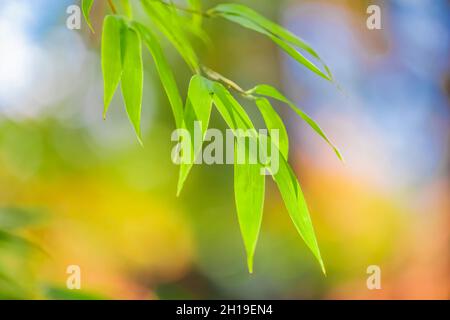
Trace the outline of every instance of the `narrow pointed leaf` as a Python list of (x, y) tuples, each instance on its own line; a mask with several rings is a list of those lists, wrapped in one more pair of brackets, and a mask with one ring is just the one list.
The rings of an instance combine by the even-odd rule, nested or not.
[(305, 41), (288, 30), (276, 23), (266, 18), (250, 8), (240, 4), (222, 4), (218, 6), (220, 11), (224, 11), (233, 14), (240, 15), (248, 19), (253, 21), (277, 37), (307, 52), (321, 63), (330, 78), (333, 78), (329, 68), (323, 60), (315, 50)]
[(278, 130), (279, 134), (279, 143), (274, 145), (278, 148), (285, 159), (288, 159), (289, 145), (289, 139), (287, 131), (285, 126), (282, 120), (268, 100), (264, 98), (259, 98), (255, 101), (264, 119), (266, 126), (269, 131), (269, 136), (271, 130)]
[(133, 15), (133, 12), (132, 7), (130, 1), (131, 0), (121, 0), (121, 7), (122, 7), (124, 11), (126, 16), (130, 19), (132, 19)]
[[(209, 91), (207, 80), (199, 75), (194, 75), (191, 80), (188, 92), (188, 96), (186, 102), (184, 128), (189, 131), (191, 138), (191, 153), (190, 151), (191, 159), (190, 163), (182, 163), (180, 167), (180, 171), (177, 194), (179, 195), (190, 171), (198, 155), (201, 151), (206, 132), (208, 128), (212, 106), (212, 97)], [(196, 143), (196, 133), (195, 122), (201, 122), (201, 128), (196, 128), (201, 130), (201, 143)]]
[[(191, 10), (197, 12), (201, 12), (202, 8), (202, 1), (200, 0), (188, 0), (188, 3)], [(193, 14), (192, 17), (192, 21), (195, 27), (201, 27), (202, 23), (202, 15), (198, 14)]]
[(127, 113), (130, 120), (134, 128), (139, 141), (142, 145), (140, 126), (141, 110), (142, 106), (143, 84), (143, 70), (142, 53), (141, 40), (139, 34), (132, 28), (128, 27), (124, 29), (122, 40), (123, 52), (123, 72), (121, 82), (121, 87)]
[(299, 108), (296, 106), (274, 87), (267, 85), (260, 85), (249, 91), (249, 93), (256, 94), (272, 98), (282, 102), (286, 104), (304, 120), (315, 132), (321, 136), (334, 151), (338, 158), (342, 161), (344, 160), (339, 150), (331, 141), (320, 127), (312, 118)]
[(316, 238), (313, 226), (305, 199), (299, 183), (293, 171), (287, 162), (283, 157), (279, 157), (279, 168), (278, 172), (272, 175), (279, 189), (290, 216), (297, 230), (308, 247), (312, 252), (318, 261), (324, 273), (326, 273), (324, 264), (320, 252)]
[(106, 113), (119, 83), (122, 75), (121, 38), (121, 32), (123, 25), (123, 21), (114, 16), (106, 16), (103, 23), (102, 44), (101, 54), (102, 58), (102, 69), (104, 84), (104, 109), (103, 114), (106, 118)]
[[(328, 67), (314, 50), (303, 40), (281, 26), (269, 20), (246, 6), (237, 4), (220, 4), (209, 11), (210, 14), (222, 16), (224, 18), (235, 23), (239, 24), (244, 27), (255, 31), (267, 36), (285, 51), (290, 56), (313, 72), (327, 80), (332, 81), (332, 76)], [(296, 49), (296, 47), (307, 52), (321, 63), (325, 71), (323, 71)]]
[(212, 82), (212, 89), (214, 93), (214, 103), (218, 110), (221, 115), (227, 124), (232, 130), (243, 129), (254, 129), (254, 125), (252, 124), (251, 120), (247, 114), (244, 109), (239, 103), (225, 87), (221, 84), (217, 82)]
[(190, 42), (185, 33), (184, 27), (180, 24), (179, 17), (176, 13), (165, 5), (158, 1), (150, 0), (143, 0), (142, 3), (145, 11), (155, 25), (173, 45), (194, 73), (199, 73), (200, 69), (198, 58)]
[[(246, 150), (247, 163), (239, 164), (237, 160), (239, 148), (235, 147), (235, 159), (234, 174), (235, 198), (238, 218), (247, 256), (247, 261), (249, 272), (253, 273), (253, 264), (254, 254), (261, 225), (263, 209), (265, 182), (265, 177), (261, 172), (262, 166), (258, 163), (252, 165), (249, 161), (250, 152)], [(257, 140), (258, 136), (250, 119), (243, 108), (222, 84), (214, 82), (212, 86), (214, 94), (214, 103), (224, 120), (233, 131), (236, 138), (240, 138), (239, 136), (238, 129), (250, 130), (251, 133), (248, 138)]]
[[(300, 186), (295, 175), (284, 157), (276, 146), (272, 146), (272, 150), (279, 153), (279, 170), (271, 173), (279, 189), (290, 216), (297, 230), (318, 261), (324, 273), (325, 269), (315, 235), (308, 208)], [(254, 126), (242, 107), (233, 97), (225, 87), (219, 83), (213, 81), (212, 86), (214, 94), (214, 103), (229, 127), (234, 130), (239, 129), (254, 129)], [(270, 137), (266, 138), (270, 141)]]
[(143, 41), (152, 55), (154, 61), (162, 83), (169, 100), (175, 120), (176, 126), (177, 128), (181, 128), (183, 121), (183, 104), (181, 96), (176, 83), (174, 75), (161, 47), (158, 38), (145, 26), (139, 23), (132, 24), (139, 30)]
[(94, 33), (94, 30), (91, 23), (90, 18), (90, 13), (94, 0), (82, 0), (82, 10), (85, 20), (89, 27), (92, 33)]
[[(235, 197), (238, 219), (246, 251), (248, 268), (250, 273), (253, 273), (253, 265), (254, 255), (260, 231), (263, 213), (265, 190), (265, 177), (261, 172), (261, 167), (258, 163), (254, 164), (250, 163), (248, 155), (248, 150), (243, 150), (239, 151), (239, 147), (235, 146), (234, 182)], [(238, 152), (246, 152), (246, 162), (242, 164), (238, 163)]]

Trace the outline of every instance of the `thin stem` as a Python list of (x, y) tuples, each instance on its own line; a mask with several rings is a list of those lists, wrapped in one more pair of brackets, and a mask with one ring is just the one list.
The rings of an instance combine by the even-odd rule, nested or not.
[(108, 0), (108, 3), (110, 7), (112, 12), (114, 13), (112, 14), (117, 14), (117, 11), (115, 6), (113, 2), (111, 1), (113, 0)]
[(183, 7), (173, 3), (168, 3), (163, 1), (151, 0), (157, 2), (158, 2), (167, 6), (169, 6), (181, 11), (183, 11), (191, 14), (200, 15), (204, 17), (208, 18), (212, 17), (212, 15), (206, 12), (204, 12), (188, 8)]
[(256, 98), (248, 92), (243, 89), (237, 84), (233, 81), (210, 69), (202, 65), (202, 69), (205, 74), (210, 80), (219, 81), (223, 83), (229, 88), (234, 90), (244, 97), (244, 98), (252, 100), (255, 100)]

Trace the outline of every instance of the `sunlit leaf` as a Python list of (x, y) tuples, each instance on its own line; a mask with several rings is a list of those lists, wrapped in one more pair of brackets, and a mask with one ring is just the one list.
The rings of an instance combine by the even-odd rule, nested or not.
[(121, 0), (121, 5), (124, 11), (126, 16), (131, 19), (133, 16), (133, 12), (132, 7), (130, 1), (131, 0)]
[[(264, 203), (265, 189), (265, 176), (261, 172), (262, 166), (258, 163), (250, 163), (249, 150), (243, 150), (235, 145), (234, 183), (235, 197), (238, 219), (246, 251), (248, 268), (250, 273), (253, 273), (253, 264), (254, 256), (262, 221)], [(239, 163), (238, 159), (241, 152), (244, 152), (245, 163)], [(250, 137), (248, 138), (257, 140), (257, 137)]]
[(244, 109), (239, 103), (225, 87), (221, 84), (217, 82), (212, 82), (211, 88), (214, 94), (214, 103), (222, 117), (230, 128), (233, 130), (242, 129), (254, 129), (254, 127), (251, 120), (247, 114)]
[(324, 264), (320, 252), (313, 227), (306, 201), (305, 199), (299, 183), (293, 171), (287, 162), (283, 157), (279, 157), (279, 171), (272, 175), (279, 189), (287, 209), (294, 224), (297, 230), (318, 261), (324, 273), (326, 273)]
[[(299, 184), (295, 175), (284, 157), (275, 145), (272, 152), (279, 152), (279, 170), (271, 173), (277, 185), (293, 222), (297, 230), (307, 245), (313, 253), (319, 262), (325, 273), (325, 268), (320, 253), (306, 202)], [(222, 116), (231, 129), (250, 129), (254, 128), (244, 109), (240, 105), (224, 86), (214, 81), (213, 86), (215, 95), (214, 102)]]
[[(191, 153), (190, 151), (191, 158), (189, 163), (182, 163), (180, 167), (180, 171), (177, 194), (180, 194), (187, 177), (201, 149), (209, 123), (212, 105), (212, 96), (209, 91), (208, 84), (208, 80), (200, 76), (196, 75), (192, 77), (188, 91), (188, 94), (186, 102), (184, 127), (190, 132), (191, 140)], [(196, 143), (195, 128), (195, 123), (196, 121), (201, 123), (202, 127), (196, 130), (201, 130), (201, 139), (202, 143)]]
[[(188, 0), (189, 8), (194, 12), (201, 12), (202, 8), (202, 0)], [(199, 28), (202, 24), (202, 15), (198, 14), (193, 14), (192, 16), (192, 20), (194, 24), (195, 27)]]
[(94, 0), (82, 0), (82, 10), (85, 20), (89, 27), (92, 32), (94, 33), (94, 30), (91, 23), (90, 18), (90, 13)]
[(143, 87), (143, 72), (142, 51), (141, 40), (137, 31), (127, 26), (123, 31), (122, 43), (123, 49), (123, 71), (121, 81), (122, 92), (128, 116), (134, 128), (140, 143), (142, 144), (140, 125), (142, 103)]
[(285, 126), (282, 120), (268, 100), (264, 98), (259, 98), (255, 101), (263, 117), (266, 124), (267, 129), (269, 130), (269, 135), (271, 130), (278, 130), (279, 136), (279, 141), (274, 141), (275, 146), (280, 150), (285, 159), (288, 159), (289, 145), (289, 139), (287, 131)]
[(139, 23), (133, 23), (140, 32), (143, 41), (149, 50), (153, 58), (162, 83), (168, 97), (174, 116), (177, 128), (181, 128), (183, 121), (183, 103), (173, 73), (161, 48), (158, 38), (145, 26)]
[[(304, 41), (279, 25), (269, 20), (246, 6), (237, 4), (220, 4), (208, 12), (210, 15), (217, 15), (245, 27), (265, 35), (267, 36), (285, 51), (290, 56), (316, 74), (330, 81), (332, 80), (332, 76), (328, 68), (316, 52)], [(325, 72), (323, 71), (301, 53), (294, 48), (296, 47), (307, 52), (319, 61), (323, 65)]]
[(175, 11), (158, 1), (148, 0), (143, 0), (142, 2), (144, 10), (156, 26), (173, 45), (194, 73), (199, 73), (200, 69), (198, 58), (190, 42), (185, 33), (185, 26), (182, 26), (179, 22), (179, 18)]
[(314, 131), (318, 134), (331, 146), (338, 157), (343, 162), (343, 158), (339, 150), (331, 141), (317, 123), (313, 119), (300, 109), (296, 106), (274, 87), (267, 85), (260, 85), (248, 91), (252, 94), (256, 94), (272, 98), (280, 101), (286, 104), (304, 120)]
[(102, 44), (101, 54), (102, 70), (104, 82), (104, 109), (103, 116), (106, 117), (106, 113), (122, 76), (122, 60), (121, 53), (122, 49), (121, 44), (121, 31), (123, 27), (123, 23), (120, 18), (113, 16), (106, 16), (103, 23)]

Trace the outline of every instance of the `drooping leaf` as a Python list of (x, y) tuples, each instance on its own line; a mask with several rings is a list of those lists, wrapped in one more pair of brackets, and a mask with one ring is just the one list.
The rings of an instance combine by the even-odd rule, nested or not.
[(123, 27), (123, 22), (119, 17), (109, 15), (105, 17), (103, 25), (101, 59), (104, 84), (104, 107), (103, 116), (105, 119), (107, 111), (122, 76), (122, 58), (121, 53), (122, 49), (121, 42), (121, 31)]
[(339, 150), (331, 141), (317, 123), (309, 116), (303, 111), (295, 105), (274, 87), (267, 85), (260, 85), (248, 91), (248, 92), (252, 94), (256, 94), (272, 98), (282, 102), (286, 104), (303, 119), (306, 123), (330, 145), (333, 149), (335, 153), (341, 161), (344, 161), (342, 156)]
[[(313, 72), (327, 80), (332, 81), (332, 76), (329, 69), (318, 55), (306, 42), (279, 25), (269, 20), (246, 6), (237, 4), (219, 4), (219, 5), (207, 12), (212, 15), (217, 15), (235, 23), (239, 24), (244, 27), (255, 31), (267, 36), (285, 51), (290, 56)], [(296, 47), (307, 52), (315, 58), (321, 63), (325, 71), (323, 71), (296, 49)]]
[(222, 117), (230, 128), (233, 130), (242, 129), (254, 129), (254, 125), (242, 106), (239, 103), (225, 87), (221, 83), (213, 81), (211, 85), (212, 90), (214, 94), (214, 103)]
[(132, 25), (134, 25), (140, 33), (143, 41), (149, 50), (153, 58), (162, 83), (168, 97), (174, 116), (177, 128), (181, 128), (183, 121), (183, 103), (172, 71), (161, 48), (158, 38), (145, 26), (136, 22)]
[[(279, 189), (291, 218), (297, 230), (307, 245), (319, 262), (323, 271), (325, 272), (324, 265), (320, 253), (306, 202), (299, 184), (295, 175), (284, 157), (276, 146), (271, 146), (272, 150), (279, 153), (279, 168), (277, 172), (271, 172), (272, 175)], [(214, 102), (222, 116), (231, 129), (250, 129), (254, 128), (244, 109), (240, 105), (223, 85), (214, 81), (213, 85), (214, 91)], [(270, 137), (266, 138), (270, 141)]]
[[(261, 225), (263, 209), (265, 182), (265, 177), (261, 171), (262, 167), (260, 163), (250, 162), (250, 150), (245, 150), (245, 156), (246, 162), (240, 164), (237, 160), (239, 156), (239, 147), (235, 147), (235, 160), (234, 173), (235, 198), (238, 218), (247, 256), (247, 261), (249, 272), (253, 273), (253, 259), (256, 246)], [(224, 120), (233, 131), (236, 139), (246, 138), (240, 135), (240, 129), (250, 131), (245, 133), (247, 138), (254, 143), (258, 144), (258, 136), (250, 119), (243, 108), (239, 103), (223, 85), (217, 82), (213, 82), (211, 87), (214, 93), (214, 103)], [(259, 160), (256, 154), (256, 160)]]
[(130, 19), (132, 19), (133, 15), (133, 12), (132, 7), (130, 1), (131, 0), (121, 0), (121, 7), (122, 7), (124, 11), (126, 16)]
[(282, 155), (279, 159), (279, 167), (277, 173), (271, 173), (279, 189), (287, 209), (294, 224), (297, 230), (308, 247), (312, 252), (318, 261), (324, 273), (326, 273), (324, 265), (316, 238), (308, 207), (299, 183), (293, 171)]
[(140, 35), (136, 30), (130, 27), (125, 27), (122, 35), (123, 69), (121, 81), (121, 87), (127, 113), (130, 120), (134, 128), (139, 141), (142, 145), (140, 124), (142, 104), (143, 88), (143, 73), (142, 50)]
[(90, 18), (90, 13), (94, 0), (82, 0), (82, 10), (84, 18), (92, 33), (94, 33), (94, 30), (91, 23)]
[(200, 69), (198, 58), (190, 42), (185, 33), (184, 27), (179, 22), (179, 16), (172, 10), (165, 5), (158, 1), (148, 0), (143, 0), (142, 3), (145, 11), (155, 25), (173, 45), (194, 73), (199, 73)]
[(268, 100), (264, 98), (259, 98), (255, 101), (264, 119), (266, 126), (269, 131), (269, 135), (271, 135), (271, 130), (278, 130), (279, 135), (279, 139), (278, 144), (274, 141), (276, 147), (278, 148), (285, 159), (288, 159), (289, 145), (289, 139), (287, 131), (285, 126), (282, 120)]
[[(183, 127), (189, 131), (191, 138), (191, 153), (190, 151), (191, 158), (189, 163), (182, 163), (180, 167), (180, 173), (178, 183), (177, 195), (179, 195), (190, 171), (198, 155), (201, 151), (202, 145), (205, 138), (206, 130), (208, 129), (212, 105), (212, 96), (210, 93), (207, 80), (199, 75), (194, 75), (190, 82), (186, 104)], [(196, 143), (196, 131), (201, 130), (201, 143)], [(195, 122), (201, 122), (201, 128), (195, 128)]]
[[(258, 163), (251, 163), (248, 149), (244, 150), (238, 147), (236, 142), (235, 147), (234, 182), (235, 197), (238, 219), (246, 251), (248, 268), (250, 273), (253, 273), (253, 265), (254, 255), (260, 231), (263, 213), (265, 190), (265, 176), (261, 172), (261, 165)], [(244, 158), (245, 162), (240, 164), (238, 160), (240, 152), (245, 152)], [(257, 139), (257, 137), (250, 137), (250, 139)]]

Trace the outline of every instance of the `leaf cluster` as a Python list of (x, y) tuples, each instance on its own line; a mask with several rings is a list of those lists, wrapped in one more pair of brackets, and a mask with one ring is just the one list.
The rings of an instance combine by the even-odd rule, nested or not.
[[(231, 80), (202, 65), (191, 41), (192, 35), (208, 43), (209, 39), (203, 28), (203, 18), (213, 19), (222, 18), (266, 36), (301, 65), (325, 80), (334, 82), (331, 72), (315, 50), (306, 42), (281, 26), (269, 20), (250, 8), (243, 5), (228, 3), (203, 11), (201, 0), (187, 0), (188, 7), (181, 7), (169, 2), (154, 0), (140, 0), (146, 19), (142, 21), (133, 18), (133, 3), (128, 0), (121, 0), (122, 13), (118, 11), (110, 0), (112, 14), (105, 16), (103, 24), (101, 56), (104, 85), (104, 117), (117, 89), (120, 85), (126, 111), (140, 143), (142, 143), (140, 126), (143, 88), (143, 64), (142, 47), (146, 47), (150, 53), (169, 101), (177, 128), (187, 129), (193, 134), (195, 121), (201, 121), (204, 140), (213, 106), (217, 109), (221, 116), (237, 138), (241, 129), (252, 131), (250, 139), (258, 141), (271, 138), (257, 132), (249, 116), (233, 94), (239, 94), (253, 102), (261, 113), (267, 128), (280, 130), (279, 141), (271, 151), (279, 153), (280, 164), (278, 172), (269, 172), (279, 189), (290, 216), (297, 230), (318, 261), (325, 274), (325, 269), (306, 202), (296, 175), (288, 163), (289, 147), (289, 138), (283, 121), (272, 105), (271, 100), (280, 101), (290, 108), (330, 145), (341, 161), (341, 154), (317, 123), (275, 88), (268, 85), (258, 85), (249, 90), (245, 90)], [(235, 160), (234, 178), (235, 199), (239, 223), (247, 255), (249, 272), (253, 272), (253, 260), (262, 220), (265, 194), (265, 177), (260, 171), (268, 168), (262, 163), (252, 164), (248, 161), (240, 165)], [(167, 39), (193, 72), (185, 102), (177, 86), (173, 72), (160, 43), (162, 38)], [(192, 143), (192, 164), (182, 164), (179, 169), (178, 195), (181, 191), (201, 147)], [(90, 28), (89, 13), (95, 0), (82, 0), (82, 6), (84, 15)]]

